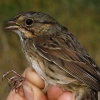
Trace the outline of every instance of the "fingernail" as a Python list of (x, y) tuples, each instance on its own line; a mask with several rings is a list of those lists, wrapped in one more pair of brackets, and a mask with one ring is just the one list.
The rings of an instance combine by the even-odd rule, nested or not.
[(28, 100), (33, 100), (34, 99), (32, 90), (28, 85), (24, 84), (23, 87), (24, 92), (25, 96), (25, 99)]

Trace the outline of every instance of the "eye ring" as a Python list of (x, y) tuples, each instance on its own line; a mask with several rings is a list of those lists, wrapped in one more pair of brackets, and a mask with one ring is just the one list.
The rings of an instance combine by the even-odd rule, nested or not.
[(25, 20), (25, 24), (29, 26), (33, 24), (33, 20), (30, 18)]

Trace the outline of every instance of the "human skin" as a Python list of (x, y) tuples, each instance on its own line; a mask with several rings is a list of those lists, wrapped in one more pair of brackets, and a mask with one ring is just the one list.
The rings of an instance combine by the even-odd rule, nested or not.
[(23, 82), (21, 87), (19, 88), (18, 89), (16, 94), (15, 90), (11, 91), (8, 96), (7, 99), (8, 100), (74, 100), (73, 98), (73, 94), (70, 92), (64, 92), (63, 89), (59, 88), (61, 87), (53, 86), (49, 86), (48, 90), (46, 94), (45, 93), (44, 94), (42, 90), (44, 87), (44, 82), (39, 76), (33, 69), (34, 68), (30, 67), (26, 68), (26, 69), (22, 75), (24, 77), (26, 77), (26, 80)]

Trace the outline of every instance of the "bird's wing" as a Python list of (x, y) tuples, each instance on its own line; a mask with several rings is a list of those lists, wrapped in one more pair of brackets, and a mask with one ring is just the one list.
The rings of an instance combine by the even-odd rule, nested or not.
[[(86, 53), (83, 49), (82, 46), (81, 48), (78, 42), (72, 46), (74, 46), (74, 48), (70, 48), (70, 46), (68, 46), (68, 43), (61, 41), (60, 40), (59, 46), (55, 46), (54, 48), (53, 42), (54, 43), (53, 41), (54, 39), (50, 39), (50, 43), (49, 41), (48, 43), (49, 39), (43, 39), (44, 42), (42, 43), (42, 39), (41, 42), (41, 43), (38, 41), (36, 41), (36, 46), (38, 50), (40, 55), (47, 60), (51, 62), (52, 62), (71, 75), (75, 78), (91, 87), (92, 88), (98, 91), (100, 91), (100, 70), (99, 68), (94, 62)], [(71, 38), (70, 41), (71, 39), (71, 43), (74, 42)], [(45, 44), (46, 45), (42, 44), (47, 42), (47, 45)], [(57, 36), (55, 39), (56, 40), (57, 40)], [(77, 48), (75, 48), (76, 46)], [(61, 36), (60, 37), (61, 39)], [(78, 52), (77, 50), (78, 49)]]

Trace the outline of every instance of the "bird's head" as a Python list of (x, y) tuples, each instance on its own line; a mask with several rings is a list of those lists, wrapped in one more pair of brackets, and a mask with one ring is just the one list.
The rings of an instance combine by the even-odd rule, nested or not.
[[(12, 19), (5, 22), (9, 25), (4, 29), (8, 29), (11, 30), (15, 32), (22, 38), (33, 38), (37, 36), (43, 35), (44, 34), (52, 28), (56, 22), (53, 18), (48, 15), (45, 14), (40, 12), (24, 12), (26, 13), (21, 13), (16, 16)], [(49, 32), (48, 33), (49, 35)]]

